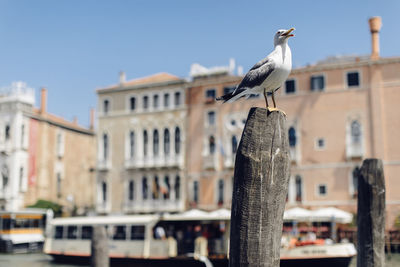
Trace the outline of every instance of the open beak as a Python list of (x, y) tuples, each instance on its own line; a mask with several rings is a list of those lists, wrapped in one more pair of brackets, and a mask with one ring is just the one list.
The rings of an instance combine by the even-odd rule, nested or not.
[(290, 28), (290, 29), (283, 33), (282, 36), (288, 37), (292, 37), (295, 35), (290, 33), (296, 29), (294, 28)]

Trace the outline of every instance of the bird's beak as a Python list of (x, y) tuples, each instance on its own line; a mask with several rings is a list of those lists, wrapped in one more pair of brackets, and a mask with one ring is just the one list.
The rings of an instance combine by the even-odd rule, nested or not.
[(282, 36), (288, 37), (292, 37), (295, 35), (290, 33), (296, 29), (294, 28), (290, 28), (290, 29), (283, 33)]

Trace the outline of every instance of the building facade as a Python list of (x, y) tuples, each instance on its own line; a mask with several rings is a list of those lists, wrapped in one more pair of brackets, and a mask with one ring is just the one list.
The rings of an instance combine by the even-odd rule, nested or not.
[(97, 90), (98, 96), (98, 129), (97, 178), (97, 212), (102, 213), (136, 213), (173, 212), (185, 210), (185, 175), (186, 119), (187, 113), (186, 109), (185, 96), (186, 81), (170, 74), (162, 73), (129, 81), (125, 81), (125, 74), (121, 72), (119, 84), (114, 86)]
[[(42, 89), (40, 110), (34, 107), (34, 90), (20, 81), (7, 88), (2, 89), (0, 100), (0, 157), (1, 175), (0, 208), (4, 210), (18, 210), (35, 203), (40, 199), (51, 201), (62, 205), (66, 214), (83, 214), (87, 211), (94, 208), (94, 190), (95, 140), (93, 129), (87, 129), (80, 126), (76, 123), (70, 122), (46, 112), (47, 90)], [(82, 192), (77, 191), (76, 188), (81, 188)]]
[[(333, 57), (309, 66), (294, 69), (286, 82), (276, 94), (278, 108), (286, 111), (291, 159), (291, 174), (287, 203), (287, 207), (299, 206), (312, 209), (329, 206), (333, 206), (356, 213), (357, 205), (357, 180), (355, 175), (364, 158), (379, 158), (383, 160), (386, 183), (387, 211), (387, 226), (392, 227), (395, 217), (400, 216), (400, 183), (397, 175), (400, 170), (400, 143), (397, 137), (400, 129), (400, 110), (398, 106), (400, 99), (400, 58), (379, 58), (379, 40), (380, 18), (373, 18), (370, 22), (372, 38), (372, 52), (370, 56), (354, 57)], [(188, 91), (188, 141), (191, 145), (187, 147), (188, 161), (188, 198), (192, 206), (210, 210), (223, 206), (230, 207), (231, 203), (233, 168), (235, 154), (249, 109), (254, 106), (265, 107), (264, 97), (253, 96), (246, 100), (223, 104), (214, 102), (215, 97), (230, 92), (241, 79), (226, 73), (217, 72), (194, 77)]]

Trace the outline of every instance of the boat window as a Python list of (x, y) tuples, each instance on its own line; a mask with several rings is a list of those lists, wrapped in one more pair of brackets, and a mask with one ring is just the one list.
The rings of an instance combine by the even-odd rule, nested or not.
[(132, 225), (131, 228), (131, 240), (144, 240), (145, 234), (145, 226), (141, 225)]
[(25, 220), (20, 218), (18, 218), (14, 220), (14, 228), (24, 228), (24, 224)]
[(93, 230), (92, 226), (82, 226), (82, 231), (81, 238), (87, 240), (87, 239), (91, 239), (92, 238), (92, 234)]
[(57, 226), (55, 227), (54, 238), (57, 239), (62, 239), (63, 237), (63, 231), (64, 227), (62, 226)]
[(2, 230), (10, 230), (11, 226), (11, 219), (9, 218), (2, 218)]
[(41, 219), (33, 219), (32, 222), (32, 227), (35, 228), (39, 228), (40, 220)]
[(77, 226), (68, 226), (67, 231), (67, 239), (77, 239)]
[(126, 238), (126, 226), (124, 225), (119, 225), (114, 227), (114, 232), (113, 239), (116, 240), (125, 240)]

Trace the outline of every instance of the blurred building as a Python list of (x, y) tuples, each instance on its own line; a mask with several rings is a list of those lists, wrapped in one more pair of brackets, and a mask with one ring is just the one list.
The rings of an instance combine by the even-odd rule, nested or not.
[(121, 72), (119, 84), (110, 87), (97, 90), (98, 98), (98, 121), (97, 186), (97, 212), (102, 213), (122, 213), (176, 212), (184, 210), (186, 196), (185, 183), (185, 163), (186, 125), (187, 109), (185, 101), (185, 95), (186, 81), (175, 76), (165, 73), (161, 73), (129, 81), (125, 81), (125, 74)]
[[(46, 112), (47, 91), (42, 88), (41, 97), (41, 105), (39, 109), (34, 108), (34, 90), (27, 87), (24, 82), (12, 83), (11, 87), (2, 89), (0, 100), (0, 153), (1, 178), (0, 201), (1, 209), (16, 210), (35, 203), (39, 199), (48, 200), (59, 204), (64, 207), (67, 214), (74, 212), (83, 213), (94, 206), (94, 174), (93, 170), (95, 162), (95, 139), (93, 130), (81, 127), (75, 122), (69, 122)], [(76, 188), (82, 188), (81, 192)]]
[[(357, 182), (355, 173), (364, 158), (379, 158), (383, 160), (386, 181), (387, 211), (388, 226), (392, 226), (395, 216), (400, 215), (400, 143), (398, 136), (400, 128), (400, 58), (379, 58), (379, 40), (380, 18), (374, 18), (369, 21), (372, 37), (372, 54), (367, 56), (349, 56), (328, 58), (313, 65), (294, 69), (285, 84), (277, 93), (277, 106), (287, 113), (289, 139), (291, 158), (291, 174), (287, 207), (299, 206), (310, 208), (333, 206), (356, 213)], [(232, 190), (233, 167), (236, 150), (248, 111), (253, 106), (265, 107), (264, 97), (256, 97), (222, 105), (214, 101), (215, 97), (229, 92), (241, 79), (231, 75), (229, 71), (216, 71), (192, 76), (193, 80), (188, 89), (188, 119), (187, 146), (188, 190), (189, 203), (193, 206), (205, 209), (215, 209), (221, 206), (230, 207)]]

